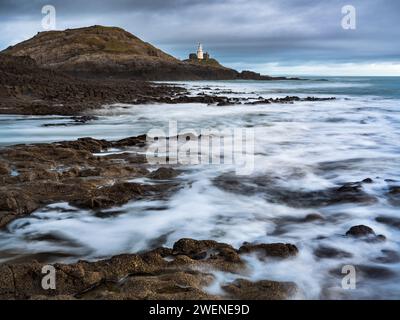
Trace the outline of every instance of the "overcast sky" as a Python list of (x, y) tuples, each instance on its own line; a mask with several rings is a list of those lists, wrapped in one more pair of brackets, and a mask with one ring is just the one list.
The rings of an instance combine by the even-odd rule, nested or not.
[[(181, 59), (185, 58), (189, 52), (195, 51), (197, 42), (202, 42), (205, 50), (225, 65), (239, 69), (251, 69), (267, 74), (278, 74), (357, 75), (400, 75), (400, 0), (198, 0), (65, 0), (0, 0), (0, 49), (29, 38), (42, 30), (42, 6), (49, 4), (56, 8), (56, 28), (60, 30), (97, 24), (122, 27), (144, 40)], [(356, 30), (346, 30), (342, 28), (342, 7), (350, 4), (356, 8)]]

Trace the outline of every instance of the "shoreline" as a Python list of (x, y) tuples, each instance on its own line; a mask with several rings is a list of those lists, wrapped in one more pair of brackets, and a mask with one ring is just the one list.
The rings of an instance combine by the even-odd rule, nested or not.
[[(38, 67), (34, 60), (27, 57), (16, 57), (0, 54), (0, 67), (2, 71), (0, 75), (0, 114), (9, 115), (49, 115), (78, 116), (87, 111), (98, 109), (107, 104), (123, 103), (136, 105), (140, 104), (161, 103), (175, 104), (180, 103), (197, 103), (216, 104), (220, 106), (246, 103), (245, 99), (230, 98), (216, 95), (207, 95), (192, 97), (184, 88), (174, 85), (168, 84), (168, 81), (159, 83), (137, 80), (104, 78), (92, 79), (87, 79), (76, 77), (49, 69)], [(299, 101), (299, 97), (288, 97), (284, 99), (264, 99), (258, 103), (282, 103)], [(269, 81), (282, 80), (281, 78), (273, 78)]]

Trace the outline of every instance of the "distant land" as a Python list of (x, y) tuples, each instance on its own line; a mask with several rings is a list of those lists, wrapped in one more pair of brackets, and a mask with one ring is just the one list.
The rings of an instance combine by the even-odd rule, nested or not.
[(266, 76), (250, 71), (244, 71), (240, 72), (223, 66), (217, 61), (212, 58), (212, 63), (197, 63), (190, 59), (182, 61), (168, 54), (122, 29), (117, 27), (108, 27), (96, 25), (95, 26), (73, 29), (68, 29), (64, 31), (53, 31), (41, 32), (32, 38), (6, 49), (2, 53), (14, 56), (26, 56), (32, 58), (41, 67), (58, 71), (72, 75), (87, 78), (127, 78), (134, 80), (166, 81), (183, 80), (233, 80), (237, 79), (254, 80), (298, 80), (298, 78), (291, 78)]

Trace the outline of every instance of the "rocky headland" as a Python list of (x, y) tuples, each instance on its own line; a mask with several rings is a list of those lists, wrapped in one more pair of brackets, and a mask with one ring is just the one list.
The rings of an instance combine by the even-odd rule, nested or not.
[[(40, 67), (64, 72), (79, 77), (100, 79), (117, 78), (139, 80), (165, 81), (182, 80), (230, 80), (241, 79), (264, 80), (276, 80), (274, 78), (247, 71), (241, 72), (225, 67), (218, 63), (193, 63), (186, 61), (182, 61), (168, 54), (122, 29), (115, 27), (96, 26), (58, 31), (42, 32), (30, 39), (8, 48), (3, 53), (14, 56), (27, 56), (35, 60)], [(275, 78), (282, 81), (287, 78)]]

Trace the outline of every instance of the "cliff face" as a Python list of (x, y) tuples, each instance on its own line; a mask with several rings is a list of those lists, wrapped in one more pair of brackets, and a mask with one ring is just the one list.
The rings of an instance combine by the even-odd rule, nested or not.
[(87, 77), (106, 77), (127, 78), (145, 80), (193, 80), (208, 79), (212, 80), (225, 79), (235, 79), (238, 73), (234, 70), (218, 65), (197, 65), (183, 62), (167, 54), (148, 43), (144, 42), (128, 32), (122, 29), (114, 27), (93, 26), (88, 28), (70, 29), (63, 31), (53, 31), (38, 33), (35, 37), (7, 49), (3, 52), (15, 56), (28, 56), (35, 60), (39, 66), (58, 70), (75, 75)]

